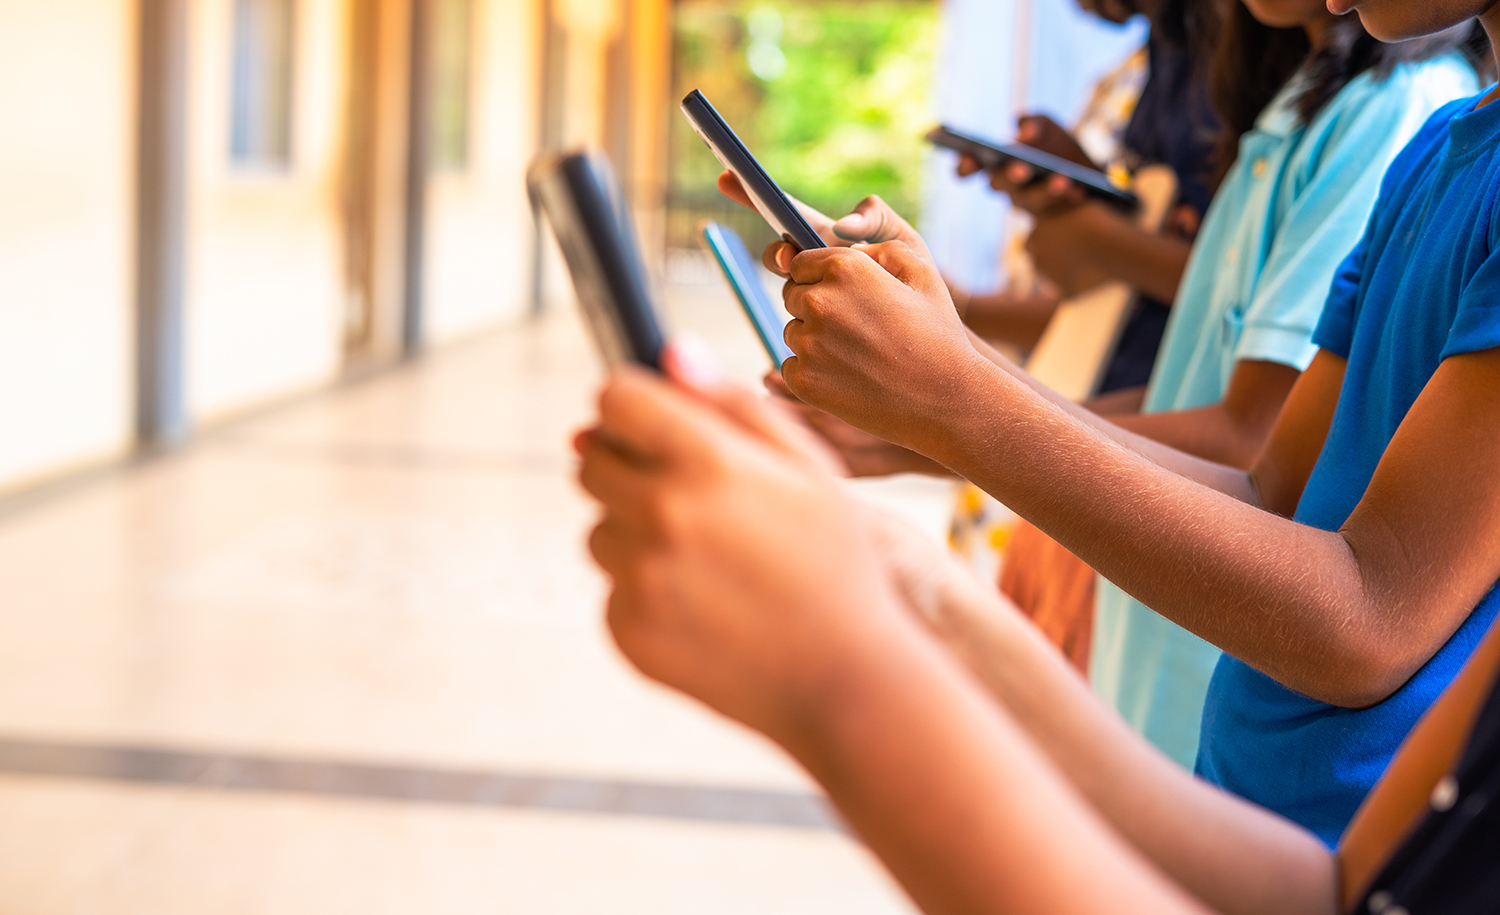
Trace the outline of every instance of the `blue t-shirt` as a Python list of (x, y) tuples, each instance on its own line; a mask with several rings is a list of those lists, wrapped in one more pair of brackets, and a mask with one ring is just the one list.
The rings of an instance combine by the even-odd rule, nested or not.
[[(1369, 69), (1352, 80), (1306, 124), (1298, 107), (1308, 83), (1294, 78), (1260, 114), (1254, 128), (1241, 138), (1238, 155), (1208, 212), (1181, 281), (1165, 341), (1146, 393), (1143, 413), (1189, 410), (1222, 401), (1239, 362), (1264, 361), (1305, 369), (1317, 351), (1311, 340), (1339, 265), (1364, 234), (1389, 165), (1436, 110), (1479, 89), (1473, 68), (1456, 53), (1421, 62), (1406, 62), (1384, 77)], [(1194, 766), (1205, 696), (1220, 653), (1217, 648), (1163, 617), (1101, 577), (1097, 588), (1089, 677), (1095, 689), (1139, 732), (1186, 768)]]
[[(1500, 346), (1500, 107), (1500, 102), (1475, 110), (1476, 97), (1440, 108), (1392, 164), (1365, 235), (1336, 275), (1327, 305), (1313, 338), (1317, 345), (1348, 360), (1330, 431), (1294, 515), (1297, 521), (1325, 530), (1338, 530), (1361, 499), (1394, 433), (1443, 358)], [(1296, 693), (1227, 654), (1219, 662), (1208, 690), (1197, 769), (1205, 779), (1292, 818), (1332, 847), (1410, 729), (1459, 671), (1500, 609), (1500, 588), (1492, 588), (1448, 642), (1403, 686), (1383, 702), (1362, 710), (1339, 708)]]

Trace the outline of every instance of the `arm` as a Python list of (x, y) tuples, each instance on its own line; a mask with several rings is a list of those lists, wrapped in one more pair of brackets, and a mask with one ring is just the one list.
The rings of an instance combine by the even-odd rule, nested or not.
[[(966, 325), (983, 338), (1001, 341), (1029, 351), (1042, 335), (1056, 310), (1059, 300), (1057, 295), (1044, 292), (1022, 293), (1005, 290), (1000, 292), (964, 296), (959, 309)], [(961, 296), (954, 294), (955, 302), (959, 303)]]
[(1091, 201), (1075, 208), (1037, 218), (1026, 244), (1041, 273), (1059, 286), (1065, 295), (1074, 295), (1098, 283), (1100, 277), (1119, 281), (1164, 303), (1174, 299), (1193, 246), (1188, 241), (1168, 235), (1148, 232), (1106, 205)]
[[(1016, 371), (980, 357), (945, 310), (923, 304), (937, 276), (897, 244), (857, 251), (805, 252), (796, 258), (787, 304), (796, 319), (787, 331), (794, 353), (782, 370), (794, 394), (880, 436), (932, 457), (980, 485), (1148, 606), (1295, 690), (1333, 704), (1362, 708), (1390, 695), (1439, 649), (1500, 575), (1500, 478), (1467, 471), (1500, 462), (1500, 413), (1487, 393), (1500, 385), (1500, 353), (1452, 357), (1441, 365), (1389, 446), (1361, 503), (1340, 532), (1299, 525), (1260, 507), (1259, 481), (1294, 481), (1298, 468), (1311, 467), (1323, 441), (1297, 440), (1279, 426), (1252, 477), (1136, 437), (1048, 394)], [(1337, 401), (1343, 361), (1322, 352), (1290, 396), (1327, 417)], [(867, 309), (912, 322), (912, 336), (873, 332)], [(1319, 423), (1294, 415), (1286, 430), (1315, 430)], [(924, 354), (921, 372), (910, 368), (913, 350)], [(1230, 496), (1219, 482), (1243, 487)]]
[(1242, 361), (1235, 364), (1224, 399), (1215, 404), (1191, 410), (1112, 416), (1112, 421), (1120, 427), (1176, 449), (1232, 467), (1250, 468), (1263, 449), (1285, 401), (1300, 374), (1297, 369), (1283, 364), (1263, 361)]
[(1096, 697), (1033, 625), (937, 546), (894, 519), (878, 517), (873, 528), (910, 606), (961, 660), (1086, 799), (1125, 838), (1192, 894), (1223, 913), (1333, 913), (1335, 878), (1330, 856), (1317, 838), (1284, 819), (1192, 777), (1136, 735)]

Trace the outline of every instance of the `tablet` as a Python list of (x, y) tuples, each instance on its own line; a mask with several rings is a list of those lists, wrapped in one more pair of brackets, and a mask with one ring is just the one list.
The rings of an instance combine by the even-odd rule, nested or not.
[(702, 234), (717, 263), (744, 310), (776, 368), (794, 354), (785, 343), (784, 335), (786, 319), (775, 304), (761, 280), (759, 266), (740, 237), (732, 228), (710, 221), (703, 224)]
[(1080, 184), (1088, 194), (1117, 206), (1133, 210), (1140, 204), (1136, 195), (1116, 186), (1105, 173), (1023, 144), (998, 144), (941, 126), (930, 131), (925, 137), (930, 143), (973, 156), (985, 170), (992, 169), (1013, 160), (1019, 160), (1042, 172), (1060, 174)]
[(533, 206), (544, 212), (563, 252), (577, 296), (584, 309), (598, 348), (609, 366), (632, 362), (658, 369), (665, 338), (637, 244), (631, 217), (607, 158), (595, 151), (538, 157), (528, 169), (527, 182)]
[(802, 250), (826, 247), (824, 243), (791, 201), (771, 178), (701, 92), (693, 89), (681, 102), (681, 110), (694, 130), (706, 144), (724, 168), (736, 176), (757, 210), (782, 239)]

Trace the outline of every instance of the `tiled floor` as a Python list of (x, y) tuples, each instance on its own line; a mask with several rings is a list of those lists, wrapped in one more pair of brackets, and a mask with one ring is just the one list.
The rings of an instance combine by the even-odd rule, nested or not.
[[(565, 312), (442, 350), (420, 363), (284, 407), (209, 435), (185, 452), (0, 508), (0, 771), (0, 915), (29, 913), (738, 912), (906, 912), (906, 904), (860, 846), (826, 824), (808, 781), (769, 744), (638, 678), (614, 653), (598, 620), (604, 584), (587, 563), (581, 542), (593, 512), (574, 487), (567, 434), (586, 419), (598, 369), (573, 315)], [(674, 291), (676, 321), (706, 333), (741, 377), (754, 378), (765, 360), (721, 288), (706, 286)], [(938, 531), (945, 490), (926, 481), (897, 481), (865, 490)]]

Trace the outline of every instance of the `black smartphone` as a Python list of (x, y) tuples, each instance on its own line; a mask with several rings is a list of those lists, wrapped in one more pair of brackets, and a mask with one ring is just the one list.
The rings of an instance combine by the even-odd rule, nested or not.
[(702, 235), (722, 272), (739, 301), (776, 368), (793, 355), (784, 340), (785, 318), (772, 300), (760, 278), (758, 264), (739, 235), (733, 229), (709, 220), (702, 225)]
[(933, 144), (973, 156), (986, 169), (991, 169), (1015, 160), (1024, 162), (1040, 172), (1060, 174), (1080, 184), (1088, 194), (1120, 207), (1133, 210), (1139, 206), (1139, 201), (1135, 194), (1116, 186), (1105, 173), (1020, 143), (999, 144), (941, 126), (928, 132), (925, 138)]
[(694, 89), (681, 102), (681, 110), (695, 131), (706, 144), (724, 168), (736, 176), (757, 210), (781, 238), (801, 250), (820, 248), (826, 245), (784, 193), (747, 149), (743, 143), (700, 91)]
[(665, 338), (637, 243), (633, 222), (608, 160), (602, 153), (587, 151), (538, 157), (528, 169), (527, 182), (533, 207), (544, 211), (558, 241), (599, 350), (609, 365), (632, 362), (658, 369)]

